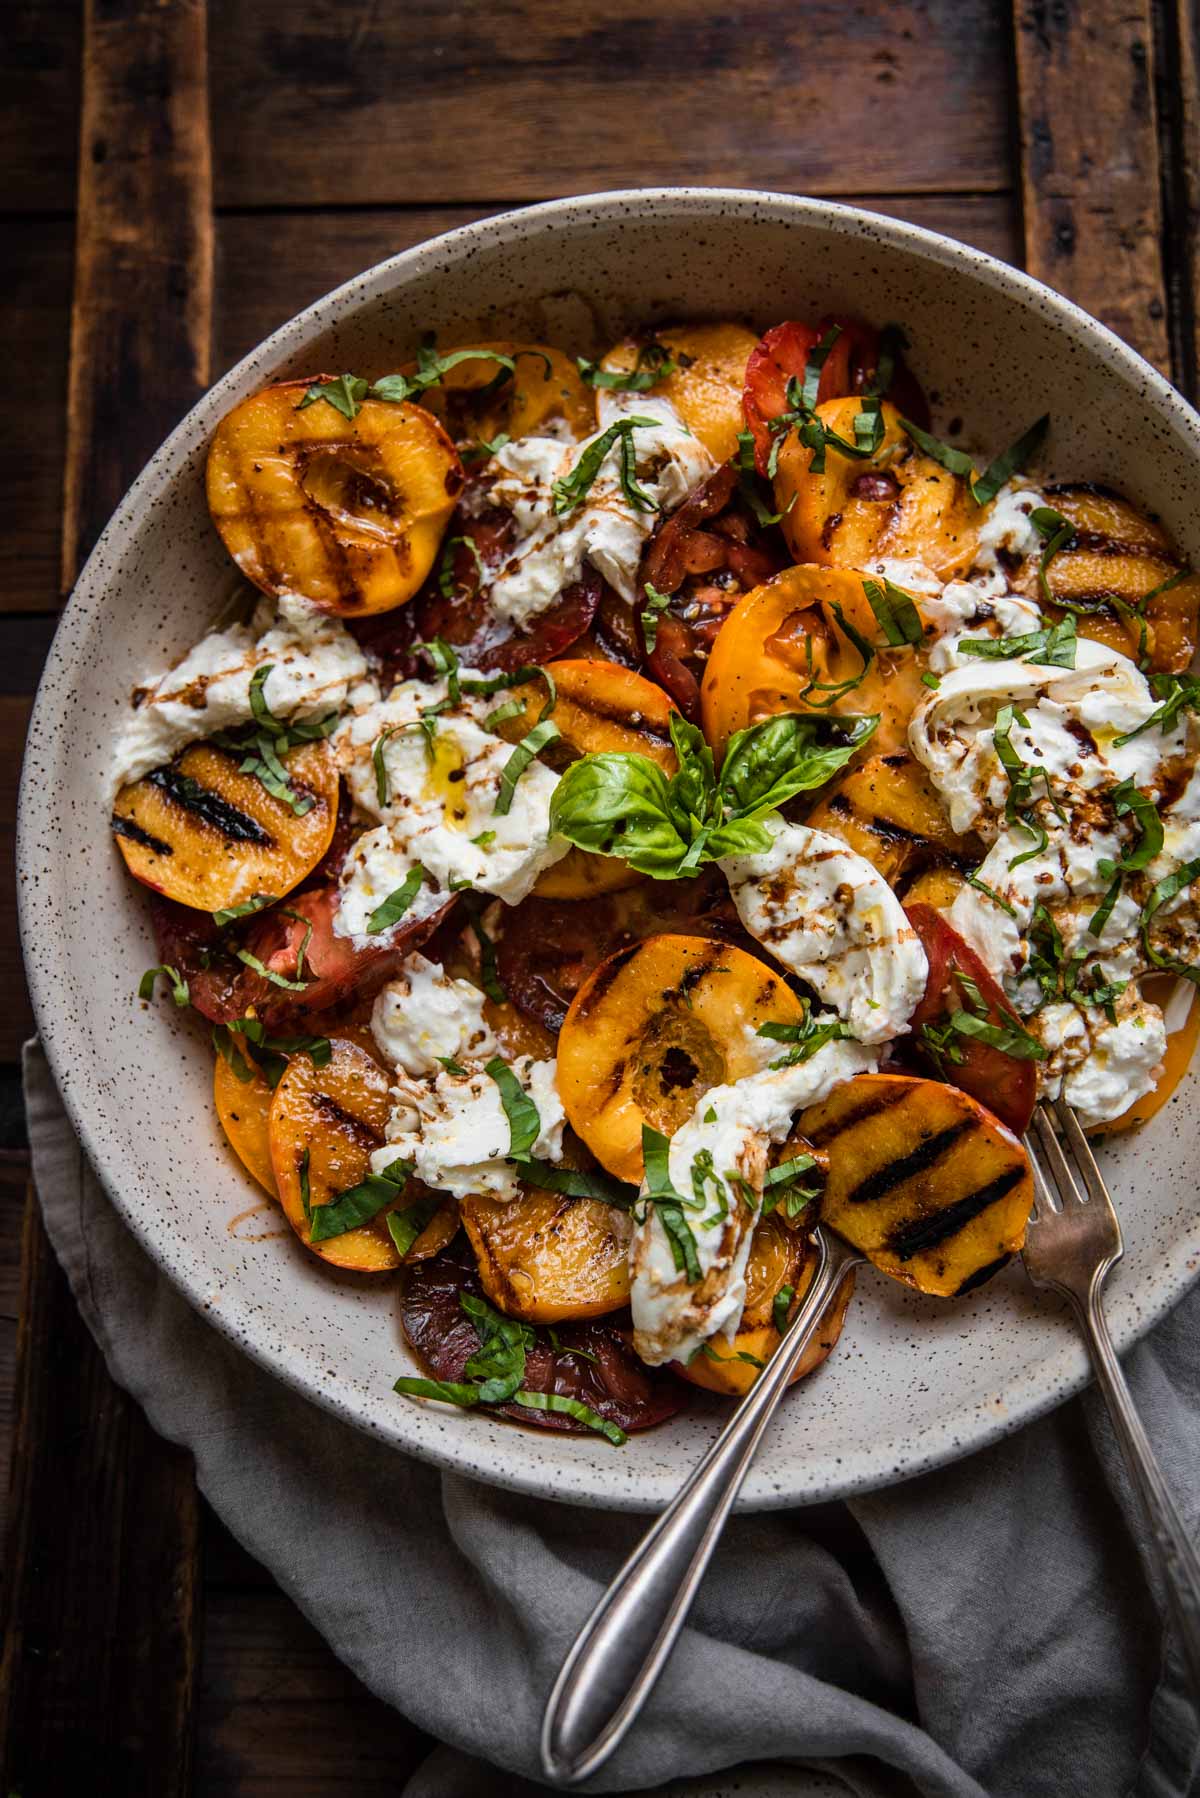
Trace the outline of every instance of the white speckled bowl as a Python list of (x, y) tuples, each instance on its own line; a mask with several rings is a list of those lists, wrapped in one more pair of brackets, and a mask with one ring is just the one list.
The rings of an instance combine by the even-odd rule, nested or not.
[[(152, 956), (146, 917), (108, 836), (106, 790), (110, 742), (134, 682), (184, 651), (211, 621), (231, 571), (205, 510), (201, 466), (214, 424), (232, 404), (270, 379), (325, 369), (393, 369), (429, 328), (448, 341), (474, 324), (491, 336), (539, 336), (584, 350), (632, 322), (734, 314), (760, 324), (844, 309), (906, 324), (913, 360), (943, 419), (960, 414), (980, 441), (1002, 446), (1044, 408), (1055, 420), (1049, 450), (1056, 472), (1110, 482), (1156, 509), (1191, 559), (1200, 561), (1200, 419), (1161, 378), (1104, 328), (1041, 286), (984, 255), (916, 228), (825, 202), (720, 190), (664, 190), (565, 200), (467, 227), (379, 265), (287, 323), (213, 389), (156, 454), (119, 509), (85, 568), (57, 633), (34, 713), (20, 793), (19, 869), (22, 934), (39, 1028), (81, 1137), (121, 1214), (185, 1295), (264, 1366), (356, 1425), (438, 1464), (545, 1497), (633, 1509), (658, 1507), (673, 1493), (727, 1412), (706, 1402), (617, 1452), (604, 1442), (507, 1427), (396, 1397), (391, 1381), (411, 1364), (399, 1330), (394, 1283), (349, 1283), (321, 1267), (291, 1239), (245, 1240), (274, 1221), (264, 1213), (230, 1230), (256, 1197), (222, 1140), (210, 1099), (211, 1053), (202, 1033), (164, 1002), (143, 1013), (132, 995)], [(1085, 1355), (1058, 1310), (1034, 1298), (1019, 1267), (959, 1303), (919, 1299), (873, 1273), (861, 1278), (841, 1345), (823, 1370), (789, 1396), (746, 1484), (743, 1504), (763, 1509), (879, 1486), (967, 1453), (1042, 1412), (1084, 1383)], [(1200, 1244), (1194, 1156), (1200, 1089), (1193, 1073), (1151, 1125), (1106, 1150), (1106, 1166), (1123, 1220), (1128, 1252), (1109, 1289), (1113, 1336), (1124, 1347), (1179, 1298), (1196, 1270)]]

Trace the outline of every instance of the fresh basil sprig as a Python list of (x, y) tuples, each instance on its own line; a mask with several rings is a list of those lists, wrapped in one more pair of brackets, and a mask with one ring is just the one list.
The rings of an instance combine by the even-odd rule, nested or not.
[[(471, 361), (487, 361), (497, 365), (497, 377), (475, 393), (475, 398), (484, 398), (513, 376), (516, 370), (516, 359), (498, 351), (479, 348), (464, 349), (440, 356), (429, 342), (424, 342), (417, 350), (417, 371), (411, 375), (393, 374), (372, 383), (363, 377), (345, 374), (311, 384), (294, 409), (302, 410), (318, 402), (327, 402), (351, 422), (356, 418), (364, 400), (370, 398), (394, 404), (403, 403), (442, 383), (447, 373), (460, 364)], [(518, 354), (539, 356), (545, 365), (544, 379), (551, 378), (552, 366), (544, 352), (528, 350)]]
[(912, 598), (907, 592), (887, 579), (879, 581), (869, 579), (862, 582), (865, 596), (890, 648), (916, 647), (924, 642), (924, 628), (920, 615)]
[(1157, 883), (1147, 898), (1139, 919), (1139, 927), (1146, 956), (1152, 966), (1200, 984), (1200, 967), (1191, 966), (1158, 951), (1151, 942), (1149, 932), (1154, 917), (1160, 908), (1200, 878), (1200, 858), (1189, 862)]
[(1043, 604), (1054, 605), (1056, 600), (1049, 584), (1048, 572), (1051, 564), (1060, 552), (1064, 550), (1075, 536), (1075, 526), (1053, 507), (1043, 506), (1032, 509), (1030, 518), (1044, 545), (1038, 564), (1038, 582)]
[(146, 1002), (153, 998), (157, 979), (160, 974), (164, 976), (168, 982), (174, 1004), (181, 1008), (188, 1006), (190, 1002), (189, 986), (185, 977), (174, 967), (164, 964), (160, 964), (147, 970), (141, 977), (137, 990), (137, 997)]
[(656, 646), (659, 620), (659, 615), (669, 607), (672, 595), (661, 592), (647, 581), (643, 589), (647, 602), (640, 615), (645, 651), (648, 656), (653, 655)]
[(805, 1063), (830, 1042), (852, 1038), (852, 1033), (836, 1014), (813, 1014), (810, 1002), (802, 998), (803, 1018), (799, 1023), (766, 1022), (758, 1027), (757, 1034), (765, 1039), (788, 1044), (788, 1052), (768, 1065), (773, 1070)]
[(763, 852), (771, 837), (762, 820), (796, 794), (822, 785), (869, 739), (878, 724), (878, 717), (815, 717), (810, 714), (780, 714), (733, 735), (717, 778), (712, 753), (699, 730), (672, 712), (669, 725), (680, 768), (672, 777), (640, 753), (607, 752), (584, 756), (567, 768), (551, 797), (550, 831), (591, 852), (619, 856), (639, 871), (658, 879), (676, 879), (726, 855)]
[(885, 430), (879, 397), (872, 394), (864, 397), (854, 421), (855, 442), (851, 443), (831, 430), (818, 415), (817, 408), (821, 375), (828, 355), (842, 333), (841, 326), (833, 325), (808, 354), (803, 378), (791, 377), (786, 384), (787, 409), (768, 422), (767, 428), (773, 438), (765, 469), (769, 479), (777, 473), (780, 450), (793, 427), (800, 442), (811, 451), (810, 472), (820, 474), (826, 469), (826, 448), (832, 448), (844, 457), (861, 460), (873, 456), (881, 446)]
[[(328, 1065), (332, 1056), (332, 1044), (329, 1038), (315, 1035), (277, 1036), (269, 1034), (261, 1019), (246, 1015), (213, 1028), (213, 1045), (240, 1081), (249, 1082), (258, 1071), (273, 1090), (286, 1071), (291, 1056), (306, 1054), (316, 1070)], [(241, 1038), (242, 1048), (238, 1048), (232, 1040), (235, 1035)]]
[(986, 660), (1021, 659), (1039, 665), (1075, 668), (1077, 651), (1077, 629), (1074, 616), (1068, 612), (1058, 624), (1033, 632), (1010, 637), (963, 640), (958, 646), (959, 653)]
[(1125, 745), (1157, 724), (1164, 735), (1170, 730), (1184, 711), (1200, 712), (1200, 679), (1190, 674), (1159, 673), (1151, 676), (1149, 683), (1155, 696), (1162, 702), (1138, 727), (1113, 739), (1115, 747)]
[(409, 910), (427, 876), (426, 869), (418, 862), (408, 873), (401, 885), (390, 894), (368, 917), (366, 931), (368, 935), (380, 934), (395, 925)]
[(701, 1273), (696, 1240), (684, 1211), (690, 1204), (674, 1187), (669, 1172), (670, 1139), (644, 1122), (642, 1132), (645, 1184), (642, 1201), (647, 1208), (653, 1208), (667, 1237), (676, 1271), (684, 1274), (690, 1285), (699, 1284)]

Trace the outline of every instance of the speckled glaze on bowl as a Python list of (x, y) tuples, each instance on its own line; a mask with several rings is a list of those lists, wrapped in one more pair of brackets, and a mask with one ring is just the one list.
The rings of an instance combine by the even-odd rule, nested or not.
[[(1156, 510), (1192, 561), (1200, 560), (1200, 420), (1156, 373), (1106, 330), (1043, 287), (984, 255), (916, 228), (825, 202), (715, 189), (612, 193), (554, 203), (469, 226), (383, 263), (310, 307), (246, 358), (185, 419), (136, 482), (87, 564), (59, 627), (36, 703), (22, 777), (18, 854), (22, 935), (39, 1027), (77, 1129), (117, 1208), (165, 1272), (197, 1307), (259, 1362), (353, 1424), (426, 1459), (487, 1481), (574, 1503), (649, 1510), (668, 1500), (718, 1428), (727, 1410), (714, 1400), (617, 1451), (603, 1442), (506, 1427), (394, 1396), (391, 1381), (412, 1366), (398, 1324), (395, 1284), (350, 1282), (316, 1265), (267, 1209), (246, 1217), (257, 1196), (225, 1146), (211, 1106), (211, 1053), (201, 1031), (164, 1002), (143, 1010), (132, 995), (153, 956), (146, 915), (108, 836), (108, 748), (133, 685), (186, 649), (216, 615), (231, 571), (205, 511), (202, 472), (206, 444), (221, 414), (267, 380), (325, 370), (389, 371), (433, 328), (447, 341), (467, 329), (597, 348), (628, 323), (730, 314), (760, 325), (842, 309), (907, 325), (914, 363), (943, 421), (959, 415), (979, 442), (1003, 446), (1044, 409), (1054, 416), (1048, 454), (1055, 472), (1114, 483)], [(824, 1369), (789, 1395), (745, 1487), (743, 1505), (765, 1509), (880, 1486), (963, 1455), (1043, 1412), (1083, 1384), (1086, 1359), (1062, 1313), (1034, 1296), (1018, 1267), (960, 1303), (919, 1299), (875, 1274), (862, 1275), (841, 1345)], [(1197, 1268), (1200, 1240), (1194, 1157), (1200, 1089), (1193, 1073), (1151, 1125), (1104, 1151), (1125, 1232), (1127, 1257), (1110, 1284), (1109, 1316), (1118, 1346), (1127, 1345), (1180, 1297)]]

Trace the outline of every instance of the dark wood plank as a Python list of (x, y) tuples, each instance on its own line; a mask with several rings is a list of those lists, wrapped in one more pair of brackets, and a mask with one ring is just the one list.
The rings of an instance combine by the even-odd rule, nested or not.
[(1195, 405), (1200, 394), (1200, 335), (1197, 328), (1200, 305), (1200, 0), (1167, 0), (1155, 13), (1157, 25), (1156, 64), (1161, 74), (1159, 132), (1164, 208), (1164, 247), (1168, 292), (1171, 349), (1175, 382)]
[(371, 1695), (334, 1657), (320, 1636), (277, 1588), (233, 1589), (206, 1584), (203, 1675), (198, 1703), (197, 1793), (236, 1798), (330, 1798), (330, 1794), (399, 1794), (409, 1774), (434, 1744), (402, 1716)]
[(514, 201), (543, 195), (662, 183), (755, 186), (821, 193), (989, 190), (1009, 186), (1007, 10), (990, 0), (927, 0), (919, 7), (844, 4), (842, 0), (812, 0), (800, 7), (759, 0), (733, 7), (710, 0), (620, 0), (598, 11), (588, 0), (498, 0), (498, 4), (449, 7), (436, 0), (381, 6), (286, 0), (211, 0), (216, 188), (219, 205), (257, 206)]
[[(286, 319), (334, 286), (387, 257), (498, 209), (465, 207), (374, 208), (274, 215), (269, 222), (256, 213), (218, 216), (216, 305), (213, 374), (222, 373)], [(861, 205), (948, 234), (1010, 261), (1019, 257), (1020, 232), (1012, 193), (989, 195), (937, 195), (861, 198)], [(263, 259), (264, 231), (269, 235), (271, 255)]]
[(15, 865), (15, 835), (17, 792), (22, 753), (32, 702), (28, 696), (0, 696), (0, 992), (5, 996), (0, 1011), (0, 1063), (19, 1061), (21, 1044), (33, 1031), (33, 1018), (26, 990), (17, 925)]
[(1151, 0), (1088, 0), (1088, 4), (1046, 6), (1041, 0), (1017, 0), (1016, 57), (1026, 264), (1031, 272), (1100, 317), (1159, 368), (1170, 374), (1153, 59)]
[[(0, 1669), (0, 1732), (3, 1790), (59, 1792), (86, 1787), (100, 1798), (185, 1798), (191, 1789), (193, 1695), (198, 1636), (199, 1507), (189, 1456), (156, 1440), (140, 1410), (111, 1381), (54, 1259), (32, 1194), (26, 1207), (16, 1382), (14, 1474), (3, 1607), (4, 1651)], [(119, 497), (170, 424), (197, 396), (207, 379), (211, 316), (211, 231), (204, 0), (88, 0), (86, 11), (80, 194), (68, 401), (64, 587)]]
[(181, 1798), (190, 1793), (191, 1703), (195, 1647), (197, 1512), (187, 1456), (156, 1441), (139, 1409), (111, 1383), (44, 1236), (39, 1209), (31, 1193), (26, 1206), (16, 1383), (16, 1420), (0, 1675), (0, 1724), (6, 1792), (86, 1790), (105, 1798)]
[(78, 222), (67, 424), (78, 448), (68, 459), (64, 492), (63, 585), (67, 589), (107, 519), (147, 458), (208, 382), (212, 294), (211, 168), (208, 134), (205, 0), (86, 0), (87, 58), (82, 111)]
[(0, 286), (0, 337), (15, 365), (34, 372), (36, 383), (36, 428), (0, 433), (0, 542), (4, 547), (0, 611), (43, 611), (60, 603), (61, 512), (74, 226), (69, 219), (45, 221), (26, 221), (5, 230), (5, 277)]
[(2, 206), (6, 212), (68, 211), (74, 206), (75, 190), (83, 0), (6, 0), (0, 11), (0, 65), (6, 76), (6, 103), (0, 110), (0, 166), (5, 172)]

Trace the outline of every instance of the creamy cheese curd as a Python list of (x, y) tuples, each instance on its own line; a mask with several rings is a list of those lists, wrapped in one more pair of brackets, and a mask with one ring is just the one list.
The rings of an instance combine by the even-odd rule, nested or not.
[(378, 991), (371, 1014), (371, 1031), (382, 1056), (397, 1070), (413, 1077), (435, 1074), (444, 1058), (463, 1064), (484, 1062), (497, 1052), (497, 1043), (483, 1015), (484, 994), (469, 981), (447, 975), (441, 965), (416, 952), (406, 958), (398, 974)]
[(1043, 541), (1030, 516), (1033, 510), (1045, 504), (1043, 494), (1012, 481), (1002, 488), (987, 508), (978, 536), (974, 562), (979, 569), (991, 570), (1002, 564), (1003, 555), (1016, 560), (1041, 556)]
[(1029, 1020), (1029, 1029), (1048, 1049), (1047, 1061), (1038, 1068), (1043, 1092), (1050, 1099), (1062, 1098), (1075, 1109), (1085, 1129), (1112, 1119), (1153, 1089), (1166, 1049), (1166, 1031), (1161, 1011), (1129, 988), (1114, 1002), (1115, 1022), (1099, 1007), (1051, 1003)]
[[(379, 1174), (397, 1158), (411, 1164), (416, 1177), (458, 1199), (481, 1194), (501, 1199), (516, 1199), (521, 1193), (520, 1175), (507, 1160), (512, 1135), (496, 1082), (481, 1068), (456, 1075), (442, 1069), (421, 1079), (401, 1076), (392, 1091), (393, 1108), (386, 1128), (387, 1143), (371, 1155), (372, 1170)], [(561, 1161), (565, 1116), (555, 1081), (556, 1063), (523, 1056), (511, 1062), (511, 1070), (538, 1109), (541, 1127), (531, 1152), (535, 1159)]]
[(166, 764), (190, 744), (252, 721), (250, 687), (255, 671), (269, 663), (271, 670), (263, 686), (263, 698), (276, 719), (322, 715), (344, 708), (354, 687), (368, 676), (368, 665), (360, 647), (341, 622), (298, 595), (284, 594), (273, 614), (268, 602), (260, 605), (251, 624), (237, 624), (205, 635), (174, 669), (154, 679), (117, 739), (111, 773), (114, 790)]
[[(669, 1169), (672, 1186), (687, 1199), (694, 1197), (693, 1167), (697, 1157), (708, 1150), (720, 1183), (710, 1178), (703, 1182), (704, 1209), (683, 1212), (695, 1242), (701, 1280), (692, 1286), (675, 1265), (670, 1241), (655, 1206), (649, 1204), (645, 1221), (635, 1227), (630, 1250), (631, 1300), (636, 1353), (650, 1365), (686, 1359), (715, 1334), (734, 1338), (746, 1303), (745, 1271), (754, 1227), (760, 1214), (768, 1145), (786, 1140), (796, 1111), (817, 1102), (856, 1073), (874, 1071), (878, 1054), (863, 1044), (836, 1040), (823, 1046), (807, 1061), (788, 1068), (766, 1070), (709, 1091), (670, 1142)], [(732, 1173), (747, 1186), (736, 1190), (727, 1177)]]
[[(600, 395), (599, 408), (602, 430), (580, 444), (564, 444), (560, 438), (528, 437), (502, 447), (486, 469), (497, 476), (487, 499), (512, 511), (517, 537), (512, 555), (488, 591), (489, 608), (498, 617), (523, 626), (553, 605), (564, 589), (579, 580), (587, 562), (627, 601), (635, 599), (638, 569), (646, 541), (662, 515), (674, 510), (716, 464), (668, 402), (650, 395)], [(641, 511), (627, 499), (620, 481), (622, 446), (620, 439), (610, 447), (586, 496), (571, 512), (554, 514), (553, 481), (568, 475), (606, 427), (628, 415), (654, 419), (653, 427), (636, 427), (632, 433), (638, 484), (653, 503), (653, 509)]]
[(834, 834), (776, 820), (771, 848), (760, 854), (723, 858), (721, 865), (743, 924), (781, 963), (808, 983), (839, 1015), (862, 1043), (884, 1042), (903, 1033), (924, 989), (928, 966), (924, 952), (895, 894), (878, 871)]
[[(515, 785), (508, 813), (495, 812), (503, 772), (515, 746), (487, 731), (474, 716), (498, 703), (473, 701), (466, 695), (454, 710), (433, 714), (433, 739), (420, 728), (420, 719), (447, 698), (446, 682), (403, 682), (384, 700), (347, 720), (335, 735), (335, 751), (356, 804), (381, 822), (357, 840), (342, 871), (340, 908), (333, 927), (340, 936), (365, 937), (370, 916), (420, 863), (428, 875), (401, 923), (431, 917), (454, 891), (469, 887), (515, 905), (530, 891), (540, 873), (568, 853), (569, 844), (549, 837), (549, 803), (559, 776), (535, 758)], [(386, 774), (386, 799), (380, 799), (374, 751), (383, 738), (380, 755)], [(464, 669), (463, 679), (479, 678)]]

